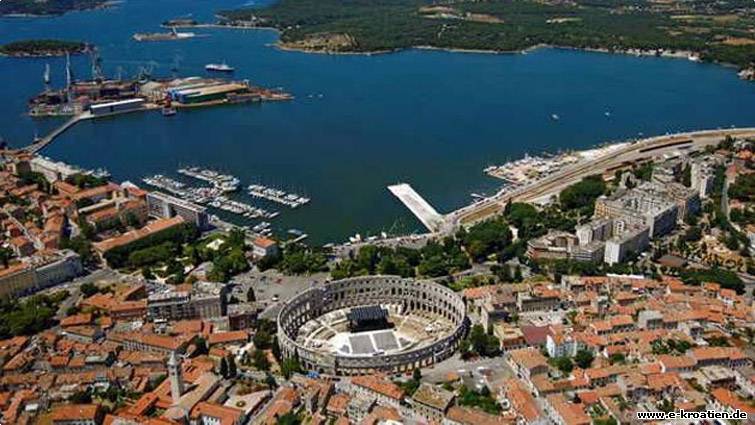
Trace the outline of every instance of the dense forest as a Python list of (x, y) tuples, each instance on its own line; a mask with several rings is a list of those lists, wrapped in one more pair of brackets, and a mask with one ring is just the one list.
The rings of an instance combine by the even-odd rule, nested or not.
[[(416, 0), (280, 0), (270, 7), (224, 11), (219, 14), (230, 23), (237, 21), (254, 21), (257, 25), (272, 26), (282, 31), (281, 44), (296, 47), (309, 38), (322, 38), (322, 34), (347, 35), (355, 42), (341, 45), (337, 50), (370, 52), (422, 46), (500, 51), (516, 51), (543, 44), (566, 47), (603, 49), (611, 51), (667, 49), (677, 51), (692, 51), (700, 53), (703, 60), (726, 62), (745, 67), (755, 62), (755, 38), (751, 35), (755, 26), (755, 13), (751, 3), (743, 0), (719, 1), (680, 1), (665, 3), (661, 7), (645, 0), (580, 0), (573, 2), (518, 0), (456, 1), (433, 3)], [(320, 50), (335, 50), (327, 44)], [(317, 46), (306, 45), (308, 49), (317, 50)]]
[(11, 56), (54, 56), (63, 55), (67, 53), (74, 54), (83, 53), (87, 51), (89, 47), (86, 43), (74, 41), (52, 40), (45, 39), (41, 40), (26, 40), (13, 42), (0, 46), (0, 54)]
[(0, 16), (17, 14), (20, 15), (59, 15), (69, 11), (90, 9), (103, 6), (107, 2), (104, 0), (49, 0), (45, 1), (31, 0), (4, 0), (0, 2)]

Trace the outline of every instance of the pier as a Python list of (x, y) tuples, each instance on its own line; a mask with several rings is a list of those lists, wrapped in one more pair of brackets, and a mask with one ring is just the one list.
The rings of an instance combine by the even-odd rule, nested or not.
[(426, 228), (432, 232), (440, 231), (444, 227), (445, 221), (444, 217), (440, 214), (408, 184), (402, 183), (396, 185), (388, 186), (388, 190), (392, 192), (423, 224)]
[(75, 115), (60, 126), (44, 137), (37, 140), (32, 144), (23, 149), (30, 153), (37, 153), (53, 142), (55, 138), (56, 138), (81, 121), (93, 118), (92, 114), (88, 112), (86, 112)]

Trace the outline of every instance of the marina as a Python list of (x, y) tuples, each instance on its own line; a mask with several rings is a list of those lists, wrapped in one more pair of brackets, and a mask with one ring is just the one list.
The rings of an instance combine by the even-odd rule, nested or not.
[[(552, 155), (536, 155), (532, 156), (525, 153), (523, 158), (500, 165), (489, 166), (484, 169), (484, 173), (491, 176), (505, 181), (511, 186), (517, 187), (544, 178), (569, 166), (585, 161), (600, 157), (625, 147), (628, 143), (615, 143), (584, 151), (568, 152)], [(471, 194), (475, 199), (480, 197), (475, 194)]]
[(248, 188), (249, 194), (254, 197), (263, 199), (293, 208), (296, 208), (308, 204), (311, 199), (294, 193), (288, 193), (282, 190), (277, 189), (260, 184), (251, 184)]
[[(218, 187), (193, 187), (169, 177), (159, 174), (148, 177), (142, 179), (143, 182), (153, 187), (164, 190), (177, 197), (183, 200), (225, 211), (249, 219), (256, 219), (260, 218), (271, 219), (278, 216), (279, 212), (275, 211), (271, 211), (229, 198), (226, 191)], [(202, 180), (210, 182), (207, 178)]]
[(225, 193), (238, 191), (240, 183), (239, 179), (231, 175), (222, 174), (212, 170), (198, 167), (188, 167), (177, 169), (177, 173), (187, 176), (210, 183), (215, 188)]

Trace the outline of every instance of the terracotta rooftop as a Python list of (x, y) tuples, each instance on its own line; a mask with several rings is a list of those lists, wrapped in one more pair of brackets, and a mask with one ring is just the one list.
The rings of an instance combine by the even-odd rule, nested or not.
[(381, 376), (375, 375), (367, 375), (363, 376), (359, 376), (352, 379), (352, 384), (363, 387), (390, 398), (400, 401), (404, 399), (404, 391), (399, 387)]

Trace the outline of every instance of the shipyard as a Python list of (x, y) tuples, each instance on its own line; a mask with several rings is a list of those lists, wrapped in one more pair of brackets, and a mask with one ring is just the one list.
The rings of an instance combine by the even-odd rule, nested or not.
[(293, 96), (280, 90), (266, 88), (253, 85), (249, 80), (232, 80), (221, 78), (194, 76), (186, 77), (164, 78), (153, 77), (151, 69), (142, 67), (135, 78), (107, 78), (102, 71), (101, 62), (97, 55), (92, 55), (92, 78), (87, 80), (76, 79), (70, 66), (70, 57), (67, 57), (65, 70), (66, 84), (64, 88), (53, 88), (50, 84), (50, 66), (45, 66), (43, 74), (44, 91), (28, 100), (28, 114), (34, 117), (73, 116), (88, 113), (95, 117), (114, 114), (156, 109), (165, 110), (239, 103), (292, 100)]

